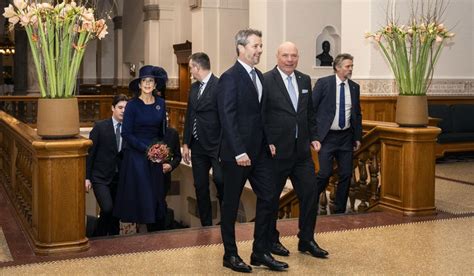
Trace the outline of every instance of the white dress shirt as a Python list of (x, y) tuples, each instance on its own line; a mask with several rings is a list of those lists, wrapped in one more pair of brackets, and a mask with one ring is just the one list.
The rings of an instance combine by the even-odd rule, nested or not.
[(335, 115), (334, 119), (330, 128), (332, 130), (345, 130), (349, 128), (350, 126), (350, 121), (352, 105), (351, 99), (350, 88), (348, 84), (348, 80), (344, 81), (345, 109), (345, 127), (341, 129), (339, 126), (339, 115), (340, 93), (340, 84), (344, 82), (336, 75), (335, 74), (336, 78), (336, 108)]

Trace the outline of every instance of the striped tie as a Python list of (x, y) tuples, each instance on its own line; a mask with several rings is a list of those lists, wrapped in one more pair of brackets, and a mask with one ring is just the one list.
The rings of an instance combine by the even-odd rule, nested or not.
[[(197, 119), (195, 115), (194, 117), (192, 130), (192, 134), (194, 138), (194, 139), (199, 140), (198, 138), (197, 131)], [(200, 96), (201, 98), (204, 82), (200, 82), (200, 84), (198, 92), (197, 99), (199, 100)]]

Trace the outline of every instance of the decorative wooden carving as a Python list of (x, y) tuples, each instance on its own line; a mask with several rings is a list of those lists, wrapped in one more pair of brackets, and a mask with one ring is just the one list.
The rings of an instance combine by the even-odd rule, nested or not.
[(4, 112), (0, 111), (0, 182), (5, 188), (17, 212), (18, 217), (26, 232), (35, 253), (43, 255), (58, 253), (83, 251), (89, 248), (88, 240), (85, 236), (85, 193), (84, 189), (85, 173), (85, 159), (88, 147), (92, 144), (90, 140), (78, 137), (74, 139), (62, 140), (42, 140), (36, 134), (35, 130), (17, 120)]

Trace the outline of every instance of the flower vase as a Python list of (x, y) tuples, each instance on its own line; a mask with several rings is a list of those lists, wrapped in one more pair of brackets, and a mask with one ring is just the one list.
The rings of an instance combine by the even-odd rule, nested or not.
[(77, 136), (80, 131), (79, 118), (78, 101), (76, 97), (71, 98), (59, 98), (55, 99), (43, 98), (38, 98), (37, 119), (37, 134), (44, 139), (56, 139), (71, 138)]
[(399, 126), (404, 127), (426, 127), (428, 124), (428, 109), (427, 96), (413, 95), (400, 95), (397, 97), (396, 110), (396, 114), (395, 121)]

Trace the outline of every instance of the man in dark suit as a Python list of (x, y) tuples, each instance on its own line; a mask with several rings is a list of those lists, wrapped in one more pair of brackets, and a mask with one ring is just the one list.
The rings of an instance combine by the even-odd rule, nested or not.
[(189, 69), (191, 74), (197, 81), (192, 84), (189, 96), (184, 130), (183, 151), (184, 161), (187, 165), (191, 160), (196, 195), (200, 218), (202, 226), (212, 226), (212, 212), (209, 187), (209, 171), (212, 166), (213, 179), (217, 190), (217, 196), (220, 204), (222, 203), (223, 187), (222, 173), (218, 157), (218, 153), (221, 134), (217, 104), (217, 89), (218, 78), (214, 76), (210, 70), (210, 60), (207, 54), (200, 52), (192, 54), (189, 61)]
[(128, 100), (127, 96), (122, 94), (114, 96), (112, 104), (112, 118), (96, 122), (89, 136), (93, 143), (92, 147), (90, 147), (86, 161), (86, 179), (85, 181), (86, 191), (89, 191), (92, 186), (95, 196), (100, 207), (100, 215), (94, 236), (116, 235), (119, 234), (119, 219), (114, 217), (112, 213), (119, 175), (120, 161), (120, 151), (122, 147), (121, 129), (121, 125), (125, 108)]
[(311, 80), (309, 76), (296, 70), (299, 58), (298, 50), (295, 44), (291, 42), (285, 42), (279, 46), (277, 53), (277, 67), (264, 74), (264, 88), (263, 113), (266, 136), (272, 156), (275, 185), (274, 201), (275, 211), (271, 228), (271, 252), (277, 255), (288, 256), (290, 252), (279, 242), (279, 233), (276, 227), (278, 216), (278, 206), (281, 193), (289, 176), (297, 195), (300, 203), (298, 251), (307, 252), (316, 257), (323, 258), (328, 255), (327, 251), (320, 248), (314, 239), (314, 233), (317, 211), (316, 199), (317, 195), (315, 170), (310, 151), (311, 141), (316, 141), (315, 119), (312, 108), (311, 87)]
[(349, 54), (340, 54), (334, 60), (333, 67), (335, 75), (328, 76), (318, 80), (313, 90), (313, 107), (316, 118), (316, 141), (314, 144), (315, 149), (319, 152), (318, 156), (320, 169), (317, 175), (318, 195), (325, 190), (333, 170), (333, 160), (337, 160), (338, 172), (338, 182), (335, 201), (334, 213), (344, 213), (346, 208), (352, 172), (353, 157), (352, 153), (360, 148), (362, 135), (362, 118), (360, 106), (360, 90), (359, 85), (351, 80), (353, 65), (353, 57)]
[(272, 182), (270, 157), (264, 135), (261, 110), (261, 102), (263, 91), (263, 77), (260, 71), (254, 67), (259, 62), (262, 51), (261, 31), (246, 28), (238, 32), (235, 37), (235, 42), (238, 58), (234, 65), (221, 75), (218, 85), (218, 107), (220, 120), (222, 127), (222, 139), (220, 147), (220, 157), (222, 165), (224, 184), (224, 195), (221, 216), (221, 233), (225, 250), (223, 265), (233, 270), (241, 272), (251, 272), (251, 268), (239, 257), (235, 239), (235, 223), (241, 195), (244, 186), (248, 178), (257, 198), (253, 250), (250, 261), (252, 265), (264, 265), (273, 270), (285, 270), (289, 264), (275, 260), (269, 251), (269, 232), (274, 208), (273, 203), (274, 186)]

